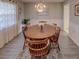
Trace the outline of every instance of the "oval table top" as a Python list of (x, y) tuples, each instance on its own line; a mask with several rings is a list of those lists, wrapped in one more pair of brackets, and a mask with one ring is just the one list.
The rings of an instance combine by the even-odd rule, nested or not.
[(46, 24), (45, 26), (44, 24), (42, 29), (43, 29), (41, 32), (41, 26), (37, 25), (31, 27), (27, 29), (25, 33), (26, 37), (27, 37), (31, 39), (42, 39), (49, 38), (54, 35), (56, 31), (55, 27), (52, 26), (54, 25), (50, 25)]

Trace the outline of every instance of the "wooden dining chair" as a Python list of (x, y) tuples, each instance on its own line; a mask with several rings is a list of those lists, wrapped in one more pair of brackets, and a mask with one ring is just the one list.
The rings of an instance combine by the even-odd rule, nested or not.
[[(28, 42), (28, 45), (31, 56), (38, 56), (36, 57), (41, 56), (43, 56), (48, 54), (49, 48), (48, 47), (50, 43), (50, 41), (46, 39), (48, 41), (44, 43), (45, 42), (38, 42), (40, 43), (34, 42)], [(29, 40), (29, 39), (28, 38), (28, 40)]]
[(58, 41), (60, 32), (60, 28), (58, 26), (56, 29), (55, 35), (52, 36), (50, 40), (51, 40), (52, 45), (54, 49), (58, 49), (60, 52), (59, 42)]
[(27, 28), (28, 27), (22, 27), (22, 32), (24, 37), (24, 41), (23, 50), (25, 49), (26, 43), (26, 37), (25, 32)]
[(30, 22), (29, 24), (23, 27), (22, 26), (22, 31), (24, 38), (24, 40), (23, 51), (27, 45), (27, 43), (26, 38), (27, 38), (25, 34), (25, 33), (27, 30), (27, 29), (31, 27)]

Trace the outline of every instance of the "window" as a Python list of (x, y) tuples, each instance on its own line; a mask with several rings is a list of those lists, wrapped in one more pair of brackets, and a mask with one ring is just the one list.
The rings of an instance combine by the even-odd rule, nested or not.
[(11, 3), (5, 2), (1, 2), (0, 0), (0, 30), (1, 30), (5, 28), (7, 28), (15, 24), (16, 24), (16, 5)]

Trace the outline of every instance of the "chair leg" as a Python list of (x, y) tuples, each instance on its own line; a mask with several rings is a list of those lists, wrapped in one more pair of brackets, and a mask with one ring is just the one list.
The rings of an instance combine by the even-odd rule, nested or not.
[(31, 59), (33, 59), (33, 56), (31, 56)]
[(24, 41), (23, 50), (25, 49), (25, 43)]
[(57, 42), (53, 42), (52, 47), (53, 45), (53, 49), (57, 49), (57, 54), (60, 50), (59, 43)]
[(60, 48), (58, 43), (58, 49), (60, 52)]
[(61, 52), (60, 51), (59, 43), (56, 45), (58, 45), (57, 48), (57, 53)]

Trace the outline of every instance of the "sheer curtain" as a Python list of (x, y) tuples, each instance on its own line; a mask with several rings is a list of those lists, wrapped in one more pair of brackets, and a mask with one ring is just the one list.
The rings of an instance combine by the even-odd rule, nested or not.
[(7, 28), (15, 24), (16, 24), (16, 6), (13, 4), (2, 2), (0, 2), (0, 30), (4, 30), (2, 29)]
[[(17, 29), (16, 26), (17, 21), (16, 16), (16, 10), (17, 12), (16, 8), (16, 4), (7, 2), (1, 2), (0, 0), (0, 46), (2, 44), (3, 45), (13, 38), (14, 35), (11, 34), (14, 34)], [(4, 36), (5, 36), (5, 37), (4, 38)]]

